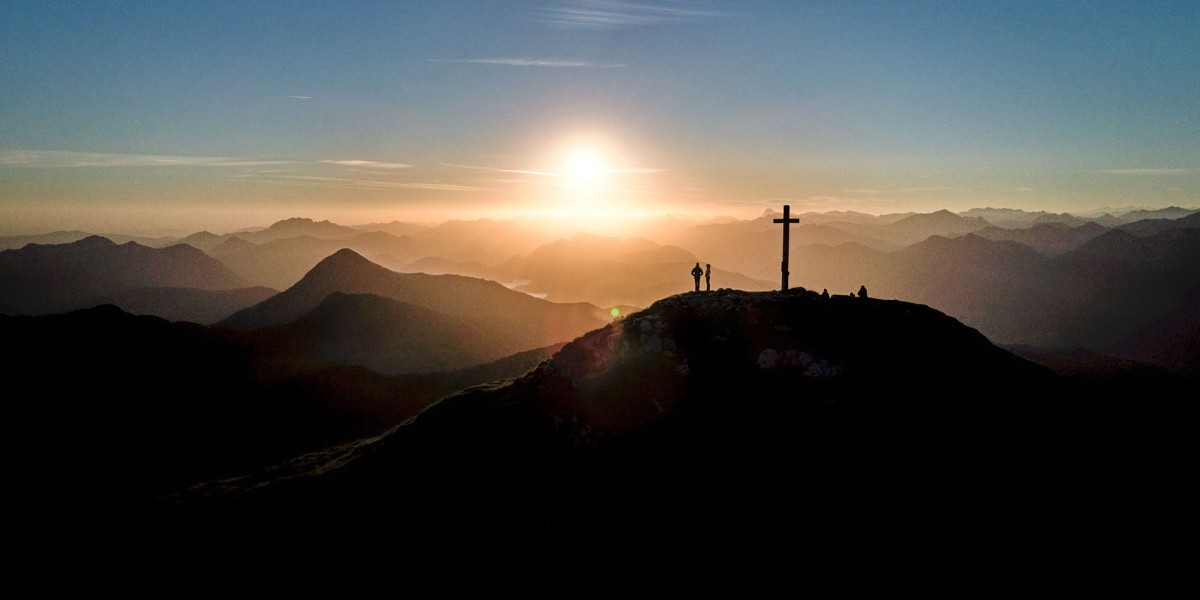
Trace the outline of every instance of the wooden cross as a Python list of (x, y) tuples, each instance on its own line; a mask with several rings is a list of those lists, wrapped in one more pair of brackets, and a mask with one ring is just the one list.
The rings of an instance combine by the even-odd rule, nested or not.
[(784, 205), (783, 210), (783, 218), (777, 218), (772, 221), (775, 223), (783, 223), (783, 240), (781, 270), (782, 278), (782, 291), (788, 290), (788, 281), (789, 271), (788, 267), (789, 257), (789, 227), (791, 223), (798, 223), (800, 219), (794, 218), (790, 218), (790, 205)]

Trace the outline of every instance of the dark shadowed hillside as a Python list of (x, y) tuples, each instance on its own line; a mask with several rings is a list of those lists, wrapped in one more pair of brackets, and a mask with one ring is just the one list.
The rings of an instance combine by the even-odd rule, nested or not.
[(1118, 355), (1131, 357), (1200, 378), (1200, 284), (1185, 294), (1177, 308), (1146, 327), (1114, 345), (1113, 350)]
[(299, 355), (335, 364), (363, 366), (384, 374), (423, 373), (461, 369), (498, 359), (510, 353), (505, 351), (509, 344), (492, 333), (474, 328), (467, 319), (451, 316), (372, 294), (346, 294), (335, 292), (304, 316), (292, 323), (275, 328), (270, 334), (293, 340), (290, 344)]
[(125, 290), (98, 297), (95, 302), (114, 305), (132, 314), (157, 316), (170, 321), (185, 321), (203, 324), (211, 324), (228, 317), (236, 312), (263, 301), (277, 293), (274, 289), (262, 287), (241, 288), (225, 290), (203, 290), (191, 288), (165, 287), (153, 287)]
[(102, 303), (104, 296), (133, 289), (151, 287), (172, 287), (220, 290), (242, 287), (241, 281), (235, 274), (201, 251), (186, 245), (152, 248), (133, 242), (118, 244), (98, 236), (91, 236), (72, 243), (56, 245), (30, 244), (20, 249), (0, 252), (0, 314), (44, 314), (89, 307)]
[[(1068, 423), (1092, 423), (1103, 405), (1065, 400), (1051, 372), (995, 347), (976, 332), (927, 307), (895, 301), (830, 298), (795, 289), (788, 293), (713, 292), (676, 296), (574, 341), (527, 376), (451, 395), (385, 436), (313, 454), (248, 477), (206, 485), (173, 498), (151, 519), (154, 543), (191, 553), (234, 539), (267, 540), (273, 560), (289, 561), (327, 547), (353, 547), (371, 538), (404, 540), (385, 550), (380, 560), (431, 565), (449, 552), (460, 566), (539, 564), (598, 573), (647, 563), (669, 568), (727, 567), (849, 550), (863, 534), (876, 539), (1015, 540), (1056, 517), (1058, 527), (1083, 535), (1108, 499), (1082, 511), (1073, 503), (1098, 491), (1097, 473), (1122, 481), (1131, 473), (1106, 461), (1132, 439), (1078, 453), (1081, 444), (1092, 444), (1090, 429), (1064, 429)], [(779, 547), (777, 539), (808, 539), (802, 547)], [(1041, 499), (1033, 505), (1022, 499), (1033, 492)]]
[(67, 550), (79, 528), (105, 520), (113, 511), (207, 479), (247, 473), (304, 452), (381, 433), (452, 391), (488, 381), (521, 375), (554, 351), (545, 348), (452, 373), (387, 377), (360, 367), (337, 366), (302, 354), (305, 341), (292, 332), (237, 332), (128, 314), (110, 305), (58, 315), (10, 317), (0, 315), (0, 358), (11, 393), (4, 400), (8, 448), (19, 449), (23, 457), (7, 470), (8, 504), (22, 519), (8, 530), (9, 540), (29, 554)]
[(1044, 275), (1041, 288), (1046, 295), (1033, 301), (1030, 306), (1043, 311), (1056, 326), (1050, 345), (1106, 349), (1181, 307), (1191, 290), (1200, 283), (1200, 228), (1177, 228), (1142, 237), (1118, 230), (1111, 231), (1092, 240), (1071, 252), (1051, 260)]

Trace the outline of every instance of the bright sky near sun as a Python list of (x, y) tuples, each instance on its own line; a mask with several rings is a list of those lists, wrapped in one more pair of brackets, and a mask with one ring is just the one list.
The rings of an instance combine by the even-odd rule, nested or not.
[(1200, 206), (1200, 2), (928, 1), (760, 2), (613, 0), (337, 2), (58, 2), (7, 0), (0, 10), (0, 234), (64, 229), (225, 230), (297, 215), (354, 222), (493, 217), (529, 212), (592, 215), (704, 211), (747, 217), (788, 201), (796, 211), (854, 210), (876, 213), (997, 206), (1083, 213), (1110, 207)]

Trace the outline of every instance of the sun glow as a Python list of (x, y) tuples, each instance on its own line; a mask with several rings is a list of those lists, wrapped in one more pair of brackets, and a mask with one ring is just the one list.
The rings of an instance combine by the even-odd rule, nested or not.
[(529, 168), (530, 180), (527, 209), (540, 216), (550, 219), (560, 227), (568, 227), (596, 232), (621, 230), (628, 227), (629, 220), (643, 217), (648, 211), (662, 212), (661, 199), (657, 191), (657, 169), (642, 166), (638, 157), (627, 152), (609, 136), (593, 133), (566, 136), (545, 149), (538, 162), (542, 166)]
[(601, 178), (608, 170), (607, 166), (601, 157), (594, 153), (590, 152), (582, 152), (575, 155), (571, 160), (567, 168), (567, 173), (575, 180), (580, 183), (591, 183)]

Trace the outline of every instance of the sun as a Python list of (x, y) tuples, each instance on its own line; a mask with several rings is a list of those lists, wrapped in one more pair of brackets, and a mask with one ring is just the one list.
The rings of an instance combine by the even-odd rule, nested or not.
[(576, 182), (582, 184), (592, 184), (597, 182), (602, 176), (608, 172), (608, 168), (601, 156), (593, 152), (586, 151), (576, 153), (569, 161), (565, 172)]

